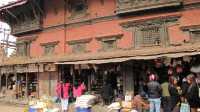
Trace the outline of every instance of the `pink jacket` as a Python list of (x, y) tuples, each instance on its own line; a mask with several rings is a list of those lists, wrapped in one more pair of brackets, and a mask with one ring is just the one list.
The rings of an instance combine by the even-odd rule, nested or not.
[(73, 96), (76, 97), (80, 97), (83, 93), (85, 89), (85, 86), (83, 82), (81, 85), (77, 87), (78, 88), (73, 87)]
[[(70, 83), (66, 83), (64, 84), (63, 85), (63, 98), (65, 99), (69, 98), (69, 91)], [(56, 87), (56, 93), (59, 98), (61, 98), (61, 88), (62, 84), (60, 83), (58, 83)]]

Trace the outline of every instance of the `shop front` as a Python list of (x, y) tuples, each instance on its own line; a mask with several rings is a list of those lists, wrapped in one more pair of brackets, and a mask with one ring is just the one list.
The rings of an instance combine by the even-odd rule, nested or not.
[(141, 92), (146, 90), (146, 85), (148, 81), (148, 76), (151, 74), (156, 74), (159, 79), (159, 83), (161, 84), (166, 81), (168, 82), (169, 76), (171, 74), (179, 76), (181, 82), (185, 77), (191, 73), (190, 69), (196, 64), (200, 63), (199, 58), (199, 52), (195, 52), (191, 51), (192, 52), (185, 52), (159, 53), (154, 53), (131, 56), (127, 57), (116, 58), (98, 59), (94, 59), (95, 56), (93, 56), (93, 59), (87, 60), (71, 61), (67, 61), (55, 63), (60, 67), (59, 71), (61, 75), (60, 80), (69, 78), (72, 84), (80, 80), (86, 84), (87, 88), (87, 92), (101, 96), (103, 88), (105, 82), (109, 83), (112, 87), (113, 97), (112, 101), (120, 98), (123, 99), (128, 95), (134, 96), (139, 94)]

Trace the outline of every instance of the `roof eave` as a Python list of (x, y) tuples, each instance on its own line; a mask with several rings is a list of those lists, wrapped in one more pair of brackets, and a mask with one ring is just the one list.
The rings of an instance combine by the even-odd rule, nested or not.
[(27, 3), (28, 0), (18, 0), (18, 1), (10, 3), (1, 7), (0, 8), (0, 12), (3, 10), (12, 8), (18, 6), (22, 5), (26, 3)]

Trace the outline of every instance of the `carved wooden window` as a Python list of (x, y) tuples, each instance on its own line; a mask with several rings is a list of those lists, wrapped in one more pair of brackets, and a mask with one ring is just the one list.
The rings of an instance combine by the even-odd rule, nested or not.
[(53, 54), (55, 49), (55, 45), (45, 45), (44, 48), (44, 55), (49, 55)]
[(80, 40), (73, 40), (68, 42), (69, 45), (71, 46), (73, 54), (74, 53), (83, 53), (87, 52), (87, 48), (86, 50), (87, 46), (87, 44), (93, 39), (84, 39)]
[(195, 30), (197, 31), (191, 31), (191, 38), (193, 42), (196, 41), (200, 41), (200, 30)]
[(148, 10), (161, 8), (170, 7), (176, 7), (181, 5), (181, 1), (183, 0), (116, 0), (117, 6), (117, 8), (116, 13), (121, 14), (133, 12), (143, 11)]
[(161, 41), (160, 28), (155, 26), (151, 27), (144, 28), (141, 30), (142, 34), (142, 44), (141, 42), (142, 46), (154, 46), (161, 45)]
[(56, 42), (42, 43), (41, 46), (43, 46), (44, 51), (44, 55), (50, 55), (54, 54), (56, 45), (60, 42), (57, 41)]
[(103, 44), (102, 48), (103, 46), (103, 50), (113, 50), (117, 48), (116, 44), (116, 40), (105, 40), (107, 41), (102, 41), (102, 46)]
[(200, 26), (198, 25), (194, 25), (196, 26), (189, 26), (181, 27), (181, 31), (182, 29), (183, 31), (188, 33), (190, 36), (190, 42), (194, 43), (195, 42), (200, 42)]
[(22, 43), (18, 43), (17, 46), (17, 55), (20, 56), (29, 56), (29, 54), (30, 48), (28, 43), (24, 42)]
[(134, 44), (136, 48), (141, 47), (147, 47), (160, 46), (164, 46), (168, 44), (168, 37), (165, 24), (161, 21), (162, 22), (156, 21), (147, 21), (149, 22), (145, 22), (140, 24), (140, 23), (136, 25), (135, 25), (134, 29), (135, 29)]
[(86, 52), (86, 43), (77, 43), (73, 45), (72, 46), (72, 52), (75, 53), (82, 53)]
[(117, 40), (121, 38), (122, 35), (113, 35), (113, 36), (99, 37), (96, 39), (101, 42), (102, 48), (101, 50), (106, 51), (114, 50), (117, 49)]
[(74, 16), (85, 14), (87, 9), (87, 0), (70, 0), (69, 3), (70, 1), (69, 5), (70, 4), (71, 15)]

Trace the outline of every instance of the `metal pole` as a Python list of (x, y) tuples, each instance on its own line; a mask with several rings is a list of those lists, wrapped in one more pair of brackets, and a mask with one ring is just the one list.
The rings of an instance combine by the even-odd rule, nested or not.
[(51, 96), (51, 72), (49, 72), (49, 96)]
[(0, 73), (0, 92), (2, 88), (1, 82), (1, 79), (2, 75)]
[(6, 92), (8, 88), (8, 74), (5, 74), (6, 78)]
[(39, 99), (39, 63), (37, 63), (38, 68), (37, 79), (37, 96)]
[(28, 73), (26, 71), (26, 90), (25, 93), (27, 99), (28, 97)]

